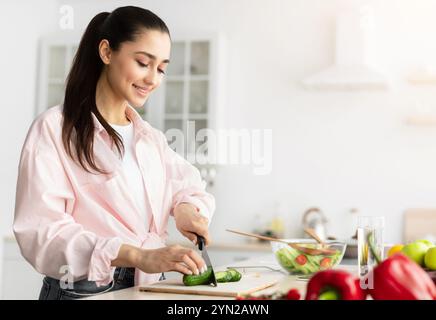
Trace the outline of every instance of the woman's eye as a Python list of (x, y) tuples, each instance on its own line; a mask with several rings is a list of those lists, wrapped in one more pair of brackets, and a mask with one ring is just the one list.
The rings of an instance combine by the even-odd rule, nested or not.
[[(145, 64), (139, 61), (137, 61), (138, 65), (142, 67), (148, 67), (149, 65), (150, 64)], [(165, 73), (166, 72), (162, 69), (158, 69), (158, 72), (164, 75)]]
[(148, 67), (148, 64), (145, 64), (139, 61), (136, 62), (142, 67)]

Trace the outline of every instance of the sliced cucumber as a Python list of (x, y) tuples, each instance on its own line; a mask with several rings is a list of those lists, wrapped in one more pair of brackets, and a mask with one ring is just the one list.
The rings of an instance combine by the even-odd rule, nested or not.
[(229, 269), (227, 272), (231, 274), (231, 276), (232, 276), (230, 281), (232, 282), (236, 282), (240, 280), (242, 276), (240, 272), (239, 272), (235, 269)]
[(230, 272), (226, 271), (218, 271), (220, 272), (216, 272), (215, 275), (216, 281), (219, 283), (230, 282), (232, 279), (232, 274)]
[(212, 274), (212, 270), (213, 269), (209, 268), (202, 274), (198, 275), (184, 275), (183, 278), (183, 282), (185, 286), (192, 286), (205, 284), (209, 284), (210, 282), (210, 278)]
[(242, 276), (236, 269), (230, 269), (226, 271), (220, 271), (215, 273), (215, 275), (217, 282), (223, 283), (226, 282), (236, 282), (240, 280)]

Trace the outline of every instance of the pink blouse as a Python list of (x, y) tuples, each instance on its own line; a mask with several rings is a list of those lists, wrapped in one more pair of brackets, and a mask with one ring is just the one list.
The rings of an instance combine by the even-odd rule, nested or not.
[[(197, 169), (170, 148), (163, 133), (153, 128), (129, 105), (126, 109), (126, 115), (133, 123), (135, 130), (136, 157), (143, 176), (146, 193), (146, 208), (153, 217), (151, 232), (147, 230), (138, 207), (129, 189), (117, 154), (108, 134), (93, 113), (92, 115), (95, 126), (94, 147), (95, 163), (110, 174), (92, 174), (87, 172), (67, 155), (62, 142), (62, 108), (56, 105), (44, 112), (33, 121), (24, 143), (20, 158), (15, 207), (14, 232), (23, 256), (38, 272), (57, 279), (65, 278), (66, 274), (75, 281), (83, 279), (96, 282), (100, 286), (112, 282), (115, 269), (110, 262), (115, 259), (122, 244), (130, 244), (146, 249), (165, 247), (168, 219), (176, 205), (182, 202), (192, 203), (210, 222), (215, 208), (215, 198), (205, 191), (205, 186)], [(158, 281), (160, 274), (147, 274), (136, 269), (135, 284), (147, 284)]]

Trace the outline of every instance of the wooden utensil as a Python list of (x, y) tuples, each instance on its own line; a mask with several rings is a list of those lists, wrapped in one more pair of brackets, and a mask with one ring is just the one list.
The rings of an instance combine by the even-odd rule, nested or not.
[(226, 231), (245, 236), (252, 237), (263, 240), (270, 241), (274, 241), (284, 243), (288, 245), (294, 249), (298, 250), (306, 254), (311, 255), (332, 255), (336, 253), (336, 250), (328, 249), (319, 249), (309, 248), (293, 243), (280, 239), (264, 236), (251, 233), (238, 231), (234, 230), (226, 229)]
[(320, 244), (321, 244), (324, 249), (325, 246), (325, 242), (322, 240), (321, 239), (312, 228), (304, 228), (304, 231), (310, 236), (314, 239)]
[[(326, 250), (332, 250), (328, 248), (327, 249), (327, 244), (320, 238), (312, 228), (305, 228), (304, 231), (310, 236), (314, 239), (321, 245), (321, 249)], [(333, 249), (331, 254), (334, 254), (335, 252)]]

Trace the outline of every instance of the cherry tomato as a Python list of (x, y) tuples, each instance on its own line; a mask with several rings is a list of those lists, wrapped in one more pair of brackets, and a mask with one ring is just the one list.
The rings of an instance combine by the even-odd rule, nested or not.
[(330, 267), (331, 263), (331, 258), (325, 257), (327, 258), (323, 258), (320, 263), (320, 266), (324, 268), (326, 268)]
[(291, 289), (287, 292), (286, 297), (286, 299), (289, 300), (300, 300), (301, 296), (298, 290), (296, 289)]
[(307, 262), (307, 257), (305, 255), (301, 254), (302, 255), (297, 256), (295, 260), (299, 265), (305, 265)]

